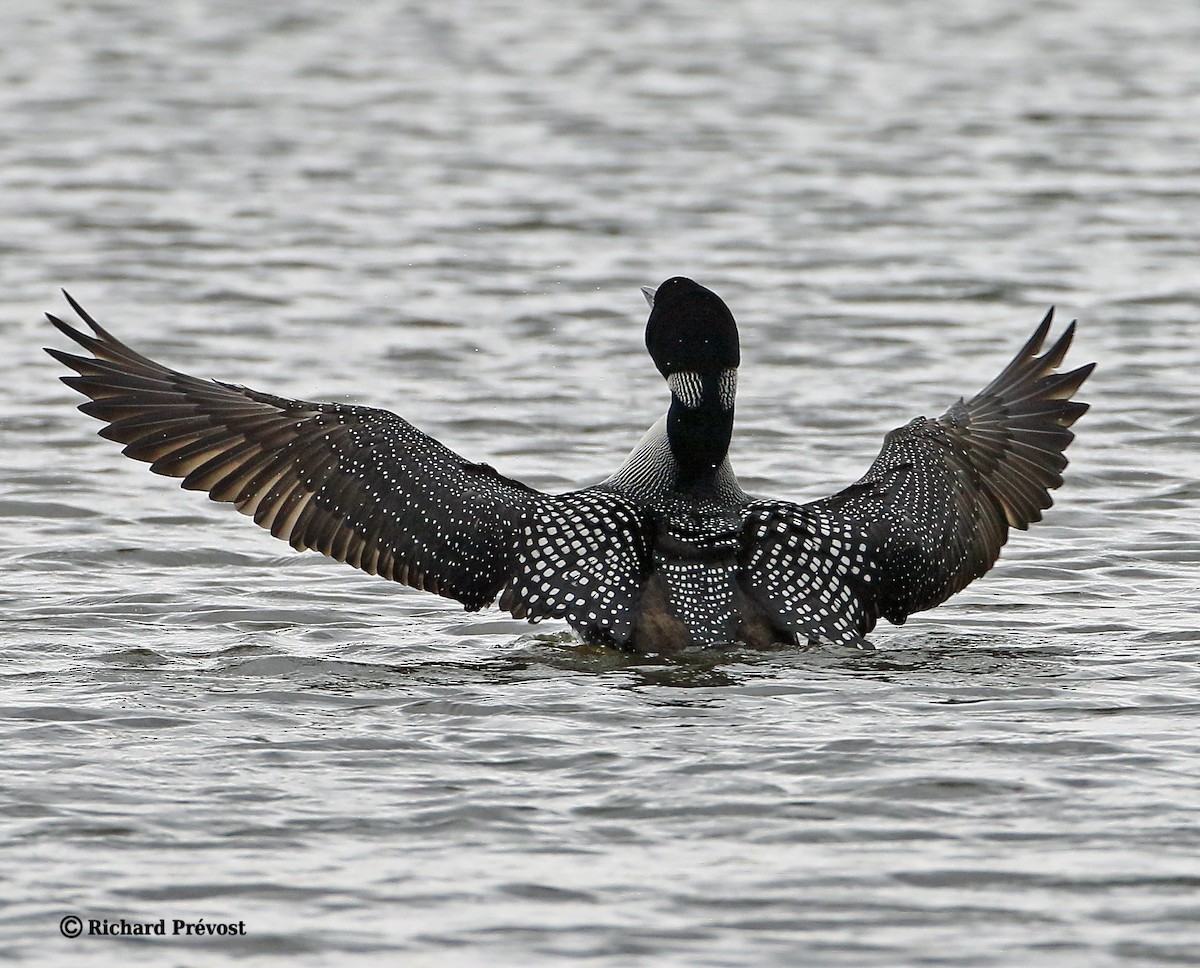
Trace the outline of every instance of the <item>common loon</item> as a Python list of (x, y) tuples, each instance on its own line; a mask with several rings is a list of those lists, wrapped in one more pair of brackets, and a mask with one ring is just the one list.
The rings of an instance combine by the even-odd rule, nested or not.
[(457, 454), (388, 410), (288, 399), (171, 370), (122, 344), (66, 295), (92, 336), (47, 313), (49, 320), (93, 357), (46, 350), (78, 374), (61, 379), (91, 399), (78, 409), (107, 423), (100, 435), (125, 444), (124, 454), (231, 505), (298, 550), (312, 549), (370, 573), (448, 597), (475, 611), (495, 601), (516, 618), (562, 618), (590, 643), (654, 652), (728, 644), (825, 643), (871, 648), (865, 637), (882, 617), (901, 625), (910, 614), (936, 606), (991, 569), (1012, 526), (1023, 530), (1053, 503), (1048, 491), (1061, 485), (1072, 425), (1089, 407), (1071, 399), (1095, 364), (1057, 374), (1073, 336), (1074, 323), (1041, 355), (1053, 309), (1012, 361), (981, 392), (935, 419), (919, 417), (889, 434), (865, 477), (828, 498), (805, 504), (749, 497), (741, 488), (728, 461), (740, 354), (736, 320), (718, 295), (687, 278), (675, 277), (644, 292), (651, 307), (645, 335), (648, 352), (670, 389), (670, 406), (611, 477), (594, 486), (562, 494), (545, 494)]

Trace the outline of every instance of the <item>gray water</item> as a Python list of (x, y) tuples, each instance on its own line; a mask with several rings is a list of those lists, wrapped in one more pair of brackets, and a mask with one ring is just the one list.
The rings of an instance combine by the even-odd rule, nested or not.
[[(793, 3), (650, 0), (411, 3), (48, 2), (6, 2), (0, 20), (0, 568), (0, 955), (24, 963), (402, 965), (1137, 965), (1200, 963), (1200, 637), (1195, 611), (1200, 543), (1200, 7), (1184, 2)], [(1067, 480), (1043, 526), (1015, 535), (996, 570), (940, 609), (875, 633), (876, 653), (792, 650), (663, 664), (584, 647), (553, 622), (535, 627), (396, 586), (284, 546), (236, 515), (145, 471), (100, 438), (40, 346), (66, 343), (39, 318), (65, 286), (120, 336), (178, 368), (290, 395), (390, 407), (466, 455), (544, 489), (569, 489), (606, 476), (665, 406), (664, 386), (641, 347), (645, 310), (638, 286), (686, 273), (723, 294), (740, 320), (744, 347), (734, 463), (748, 491), (800, 500), (826, 495), (863, 472), (886, 430), (980, 388), (1013, 353), (1051, 302), (1081, 326), (1071, 362), (1098, 361)], [(59, 919), (245, 922), (245, 937), (62, 938)]]

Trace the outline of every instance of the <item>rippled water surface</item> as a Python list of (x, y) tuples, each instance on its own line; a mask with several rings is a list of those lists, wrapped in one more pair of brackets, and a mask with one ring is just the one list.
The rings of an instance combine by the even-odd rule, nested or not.
[[(0, 956), (56, 964), (292, 964), (1109, 965), (1200, 963), (1200, 636), (1196, 616), (1200, 483), (1200, 7), (1182, 2), (787, 3), (656, 0), (411, 3), (17, 3), (4, 4), (0, 58), (0, 563), (0, 765)], [(39, 319), (64, 285), (120, 335), (179, 368), (290, 395), (389, 406), (465, 454), (543, 488), (566, 489), (604, 477), (665, 406), (663, 384), (641, 347), (645, 310), (637, 286), (685, 273), (721, 292), (741, 321), (744, 353), (734, 463), (748, 491), (810, 500), (858, 477), (888, 429), (977, 389), (1005, 362), (1050, 303), (1082, 322), (1072, 360), (1099, 360), (1065, 486), (1045, 525), (1015, 537), (995, 571), (942, 608), (874, 635), (874, 654), (793, 650), (664, 664), (586, 648), (552, 622), (536, 628), (369, 578), (316, 556), (298, 556), (239, 517), (118, 456), (39, 347), (64, 341)], [(65, 917), (246, 923), (245, 937), (64, 940), (58, 923)]]

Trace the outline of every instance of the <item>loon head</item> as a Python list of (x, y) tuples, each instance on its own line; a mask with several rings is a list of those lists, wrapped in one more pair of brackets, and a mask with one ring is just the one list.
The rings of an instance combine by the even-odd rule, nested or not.
[(718, 374), (727, 369), (736, 370), (741, 361), (737, 327), (732, 314), (721, 298), (710, 290), (685, 277), (674, 277), (664, 282), (656, 290), (642, 289), (652, 308), (646, 330), (646, 346), (659, 371), (672, 383), (672, 376), (686, 374)]
[(725, 303), (712, 291), (685, 277), (672, 277), (653, 290), (642, 289), (652, 307), (646, 329), (646, 346), (659, 372), (666, 378), (672, 397), (667, 426), (668, 439), (681, 470), (683, 484), (703, 484), (710, 480), (725, 458), (731, 437), (740, 351), (736, 322)]

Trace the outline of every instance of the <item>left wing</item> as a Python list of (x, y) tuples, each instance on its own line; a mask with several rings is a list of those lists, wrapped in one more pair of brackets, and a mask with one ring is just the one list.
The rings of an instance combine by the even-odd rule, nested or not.
[(288, 399), (241, 386), (200, 379), (168, 368), (140, 354), (115, 338), (66, 296), (94, 335), (89, 335), (50, 315), (50, 322), (92, 355), (87, 358), (48, 348), (47, 352), (77, 373), (62, 380), (90, 399), (78, 409), (105, 422), (100, 435), (124, 444), (126, 456), (149, 463), (153, 472), (181, 479), (184, 489), (206, 491), (213, 501), (229, 503), (297, 550), (312, 549), (367, 572), (459, 601), (469, 610), (480, 609), (502, 594), (502, 606), (521, 618), (559, 617), (589, 634), (622, 642), (629, 637), (648, 559), (643, 519), (633, 503), (617, 494), (589, 491), (550, 496), (500, 474), (488, 465), (470, 462), (390, 411)]
[(1068, 429), (1089, 407), (1071, 398), (1095, 367), (1091, 363), (1065, 373), (1056, 372), (1072, 341), (1075, 323), (1040, 357), (1052, 318), (1052, 309), (1020, 352), (992, 382), (969, 401), (960, 400), (936, 420), (921, 417), (888, 434), (878, 458), (859, 482), (829, 498), (801, 506), (782, 502), (753, 502), (744, 510), (743, 580), (759, 604), (782, 626), (801, 635), (849, 643), (867, 634), (881, 617), (901, 625), (909, 614), (936, 606), (993, 567), (1011, 527), (1025, 529), (1053, 504), (1049, 491), (1060, 486), (1067, 461), (1063, 452), (1075, 435)]

